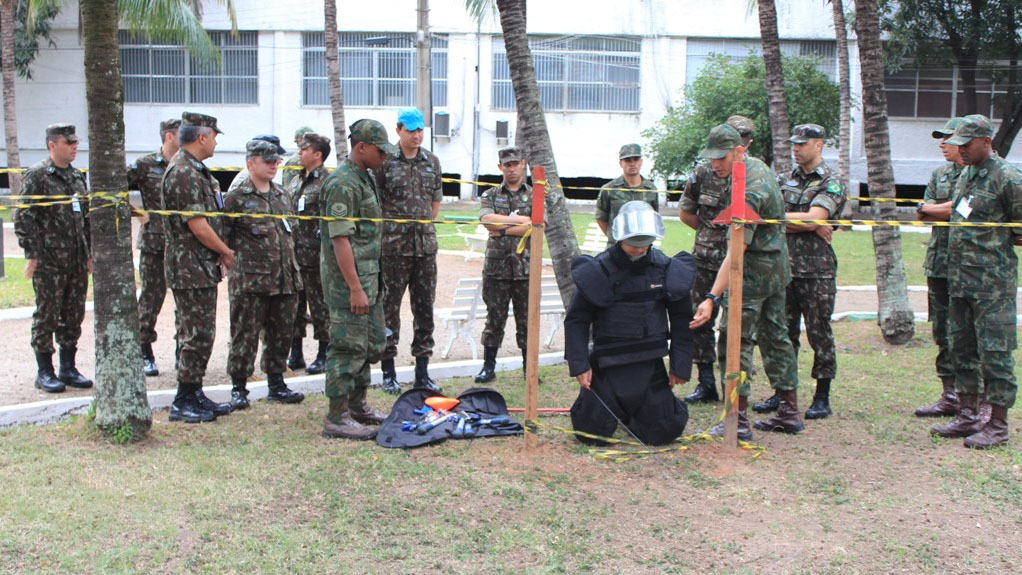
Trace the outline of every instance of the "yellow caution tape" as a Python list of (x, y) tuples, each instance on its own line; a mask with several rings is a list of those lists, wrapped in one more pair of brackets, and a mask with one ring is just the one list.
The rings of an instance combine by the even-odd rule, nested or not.
[(518, 254), (522, 254), (527, 244), (527, 239), (531, 236), (533, 229), (531, 226), (521, 237), (516, 247), (515, 252)]
[(1022, 228), (1022, 222), (962, 222), (906, 220), (814, 220), (790, 219), (766, 219), (752, 220), (737, 218), (733, 218), (731, 223), (740, 224), (784, 224), (788, 223), (838, 226), (851, 226), (855, 225), (872, 227), (883, 226), (912, 227), (980, 227), (995, 228), (999, 227)]

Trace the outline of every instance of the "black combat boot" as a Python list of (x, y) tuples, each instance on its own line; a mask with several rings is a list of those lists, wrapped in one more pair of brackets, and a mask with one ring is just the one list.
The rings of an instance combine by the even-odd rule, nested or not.
[(492, 381), (496, 378), (495, 371), (495, 365), (498, 348), (494, 347), (484, 347), (484, 362), (481, 370), (474, 380), (477, 383), (486, 383)]
[(822, 378), (817, 380), (817, 384), (812, 403), (805, 413), (805, 419), (821, 419), (830, 416), (832, 412), (829, 402), (829, 394), (831, 379), (827, 378)]
[(35, 387), (49, 393), (59, 393), (65, 391), (65, 384), (55, 376), (52, 361), (52, 353), (35, 353), (38, 367), (37, 376), (35, 380)]
[(698, 384), (691, 394), (687, 395), (684, 399), (685, 403), (708, 402), (715, 402), (719, 400), (717, 391), (714, 371), (714, 367), (712, 363), (700, 363), (698, 366), (699, 373)]
[(401, 393), (399, 382), (397, 382), (394, 358), (381, 360), (382, 380), (382, 390), (387, 393), (397, 395)]
[(325, 364), (327, 348), (329, 343), (328, 341), (318, 341), (318, 350), (317, 355), (314, 361), (307, 366), (306, 371), (309, 375), (322, 374), (325, 370)]
[(414, 388), (424, 388), (438, 393), (442, 393), (442, 388), (436, 384), (434, 380), (430, 377), (428, 372), (429, 356), (416, 356)]
[(248, 399), (249, 392), (247, 389), (247, 380), (242, 377), (232, 377), (232, 384), (231, 399), (229, 403), (233, 410), (243, 410), (250, 407), (250, 403)]
[(230, 402), (224, 403), (217, 403), (205, 396), (204, 392), (200, 384), (195, 390), (194, 394), (198, 404), (202, 409), (213, 412), (217, 417), (230, 414), (233, 410), (232, 404)]
[(290, 404), (301, 403), (304, 399), (304, 394), (289, 389), (284, 381), (282, 374), (269, 374), (267, 378), (268, 390), (266, 400), (269, 401)]
[(216, 414), (209, 410), (205, 409), (200, 405), (195, 393), (196, 390), (201, 390), (201, 386), (179, 382), (177, 393), (175, 399), (171, 405), (170, 412), (168, 417), (169, 421), (179, 421), (187, 423), (191, 423), (210, 422), (216, 420)]
[(290, 353), (287, 362), (287, 367), (292, 370), (302, 369), (306, 367), (306, 363), (303, 354), (303, 338), (293, 338)]
[(150, 377), (159, 376), (159, 371), (155, 363), (154, 354), (151, 343), (143, 343), (141, 346), (141, 350), (143, 362), (143, 369), (145, 376)]
[(77, 369), (75, 363), (76, 349), (72, 348), (68, 349), (60, 348), (59, 355), (60, 367), (57, 376), (66, 386), (78, 388), (92, 388), (93, 382), (81, 374)]
[(755, 413), (769, 413), (777, 411), (780, 404), (780, 396), (775, 392), (772, 396), (760, 402), (753, 404), (752, 408)]

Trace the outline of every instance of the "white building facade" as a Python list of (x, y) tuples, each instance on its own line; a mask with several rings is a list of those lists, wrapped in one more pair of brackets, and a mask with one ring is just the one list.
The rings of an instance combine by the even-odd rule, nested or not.
[[(620, 174), (616, 152), (623, 143), (643, 142), (641, 134), (681, 100), (684, 84), (694, 78), (710, 52), (742, 56), (759, 49), (759, 23), (747, 0), (564, 0), (528, 3), (528, 25), (548, 127), (561, 177), (612, 178)], [(210, 166), (240, 166), (246, 141), (257, 134), (277, 134), (289, 149), (295, 129), (306, 125), (332, 137), (333, 130), (326, 88), (322, 2), (307, 0), (274, 3), (235, 0), (239, 35), (231, 35), (228, 17), (220, 4), (207, 3), (203, 21), (222, 53), (222, 66), (217, 70), (196, 64), (179, 46), (152, 45), (145, 39), (121, 32), (125, 100), (126, 150), (129, 161), (158, 147), (158, 122), (187, 110), (215, 115), (223, 132)], [(431, 0), (432, 70), (432, 112), (446, 118), (446, 134), (434, 135), (433, 148), (446, 172), (470, 181), (478, 175), (497, 174), (497, 149), (515, 144), (516, 116), (499, 26), (493, 17), (479, 25), (466, 14), (463, 0)], [(371, 117), (393, 127), (399, 107), (415, 105), (415, 0), (337, 1), (346, 121)], [(76, 123), (82, 143), (76, 165), (86, 167), (89, 148), (83, 57), (76, 10), (65, 9), (52, 26), (56, 47), (43, 46), (33, 66), (34, 79), (16, 81), (19, 134), (23, 165), (45, 157), (44, 126), (56, 122)], [(931, 132), (962, 107), (953, 71), (906, 71), (888, 79), (895, 179), (899, 184), (921, 185), (942, 161)], [(820, 56), (824, 71), (837, 78), (831, 7), (825, 2), (777, 0), (777, 12), (782, 48), (787, 54)], [(852, 180), (866, 180), (859, 110), (853, 110)], [(853, 100), (861, 101), (857, 50), (853, 37), (850, 49)], [(474, 187), (464, 184), (459, 195), (471, 197)], [(987, 95), (987, 107), (997, 86), (986, 85)], [(1022, 163), (1018, 149), (1008, 159)]]

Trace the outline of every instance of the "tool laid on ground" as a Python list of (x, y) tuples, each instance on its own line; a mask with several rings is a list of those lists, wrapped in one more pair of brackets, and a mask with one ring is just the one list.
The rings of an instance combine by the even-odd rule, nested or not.
[(425, 399), (425, 405), (414, 410), (413, 414), (421, 416), (418, 420), (412, 421), (406, 420), (402, 421), (401, 430), (407, 432), (414, 432), (420, 435), (424, 435), (439, 426), (447, 422), (454, 422), (455, 426), (450, 435), (456, 438), (469, 438), (475, 436), (481, 427), (491, 427), (510, 424), (514, 421), (508, 416), (484, 417), (477, 413), (466, 411), (450, 411), (461, 402), (457, 399), (440, 396), (433, 396)]

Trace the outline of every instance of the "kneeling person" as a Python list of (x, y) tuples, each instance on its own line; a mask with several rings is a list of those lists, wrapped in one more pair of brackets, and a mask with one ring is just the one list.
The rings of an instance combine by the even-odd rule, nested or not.
[(293, 325), (301, 283), (299, 271), (296, 261), (290, 223), (284, 218), (258, 217), (265, 214), (279, 216), (291, 213), (286, 195), (281, 187), (273, 182), (280, 159), (277, 146), (263, 140), (251, 140), (246, 144), (248, 177), (225, 197), (225, 212), (247, 214), (240, 217), (224, 218), (227, 244), (236, 253), (236, 265), (230, 269), (229, 281), (231, 336), (228, 369), (233, 385), (231, 403), (236, 410), (249, 407), (246, 380), (253, 372), (260, 333), (265, 334), (261, 368), (267, 374), (268, 388), (267, 400), (285, 403), (299, 403), (305, 396), (289, 389), (283, 380), (292, 332), (284, 327)]
[[(665, 234), (661, 216), (643, 201), (632, 201), (625, 204), (613, 222), (613, 236), (619, 241), (596, 257), (580, 256), (573, 261), (572, 270), (576, 291), (565, 317), (565, 355), (571, 375), (577, 378), (582, 388), (570, 412), (575, 430), (605, 437), (613, 434), (619, 421), (644, 444), (657, 445), (669, 443), (682, 434), (688, 419), (687, 407), (671, 391), (672, 386), (686, 383), (690, 376), (693, 353), (693, 337), (689, 324), (692, 317), (690, 294), (695, 275), (695, 265), (692, 256), (683, 252), (671, 259), (650, 244)], [(670, 355), (670, 373), (666, 370), (662, 357)], [(591, 444), (595, 441), (579, 436), (580, 441)], [(589, 349), (590, 329), (593, 336), (593, 349)]]

